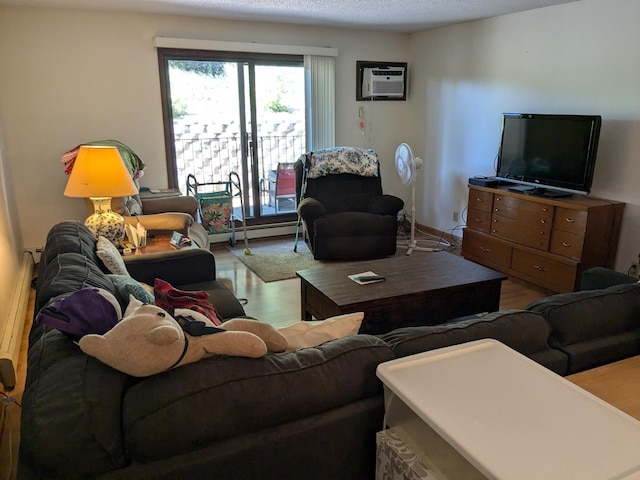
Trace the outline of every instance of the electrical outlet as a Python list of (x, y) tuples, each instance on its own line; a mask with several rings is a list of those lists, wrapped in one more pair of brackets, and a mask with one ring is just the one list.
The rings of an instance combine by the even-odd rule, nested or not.
[(458, 211), (454, 211), (453, 214), (453, 220), (454, 222), (458, 222), (459, 220), (459, 213)]

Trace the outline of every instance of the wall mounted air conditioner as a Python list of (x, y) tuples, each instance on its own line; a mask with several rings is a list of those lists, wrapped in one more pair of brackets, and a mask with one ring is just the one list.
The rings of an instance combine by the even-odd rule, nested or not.
[(391, 66), (387, 67), (363, 68), (362, 97), (404, 97), (405, 81), (405, 67), (398, 67)]

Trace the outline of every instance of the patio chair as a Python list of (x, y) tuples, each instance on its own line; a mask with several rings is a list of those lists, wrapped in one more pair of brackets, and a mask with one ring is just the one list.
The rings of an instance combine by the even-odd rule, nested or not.
[(274, 205), (276, 213), (279, 213), (281, 208), (281, 201), (285, 201), (291, 206), (290, 210), (294, 210), (296, 202), (294, 163), (278, 163), (277, 169), (269, 172), (268, 179), (269, 187), (268, 191), (269, 195), (269, 205)]

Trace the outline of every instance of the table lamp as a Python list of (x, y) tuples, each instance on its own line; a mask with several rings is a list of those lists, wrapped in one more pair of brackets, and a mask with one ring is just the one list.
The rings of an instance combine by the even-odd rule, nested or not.
[(133, 195), (138, 192), (129, 172), (116, 147), (108, 146), (81, 146), (74, 163), (72, 171), (64, 192), (65, 196), (71, 197), (90, 198), (94, 206), (94, 213), (85, 220), (85, 224), (96, 237), (103, 236), (110, 240), (114, 245), (118, 246), (124, 237), (124, 218), (116, 212), (111, 211), (111, 198)]

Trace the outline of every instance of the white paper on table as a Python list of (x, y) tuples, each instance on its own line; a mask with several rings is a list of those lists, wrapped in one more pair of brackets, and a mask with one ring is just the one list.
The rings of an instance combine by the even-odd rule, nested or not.
[(125, 224), (125, 231), (128, 242), (132, 244), (135, 248), (139, 248), (139, 241), (136, 229), (130, 225), (129, 224)]
[(138, 241), (138, 245), (135, 246), (137, 247), (144, 247), (146, 246), (147, 238), (147, 231), (145, 227), (139, 222), (138, 223), (136, 228), (136, 232)]

